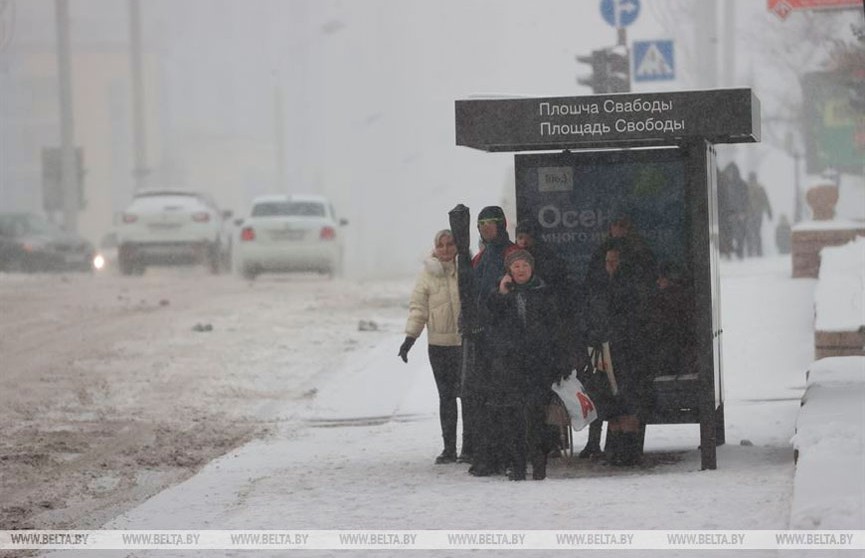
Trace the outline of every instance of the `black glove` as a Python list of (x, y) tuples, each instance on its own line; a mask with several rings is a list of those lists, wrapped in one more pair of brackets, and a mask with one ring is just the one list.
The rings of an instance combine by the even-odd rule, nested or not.
[(407, 363), (407, 359), (408, 353), (411, 348), (416, 340), (415, 338), (407, 335), (399, 350), (398, 355), (403, 361)]

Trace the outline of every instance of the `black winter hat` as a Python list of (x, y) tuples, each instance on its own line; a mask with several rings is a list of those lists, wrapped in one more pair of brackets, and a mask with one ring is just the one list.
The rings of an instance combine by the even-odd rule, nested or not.
[(491, 219), (497, 219), (503, 222), (505, 221), (505, 216), (504, 212), (502, 208), (498, 206), (487, 206), (482, 209), (478, 215), (478, 220)]

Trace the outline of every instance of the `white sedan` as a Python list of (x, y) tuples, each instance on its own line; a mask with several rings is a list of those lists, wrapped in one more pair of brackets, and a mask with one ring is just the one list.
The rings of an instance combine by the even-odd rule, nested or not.
[(314, 195), (270, 195), (254, 198), (250, 217), (241, 221), (239, 235), (235, 248), (238, 268), (244, 277), (251, 279), (264, 272), (315, 271), (333, 276), (341, 272), (342, 265), (343, 245), (339, 227), (348, 224), (344, 218), (337, 221), (331, 204), (326, 197)]
[(214, 273), (220, 272), (226, 257), (222, 254), (226, 248), (223, 238), (223, 222), (231, 216), (231, 211), (220, 211), (211, 197), (203, 192), (165, 189), (167, 190), (147, 190), (136, 193), (131, 203), (124, 212), (116, 229), (119, 270), (124, 275), (143, 273), (147, 265), (169, 265), (203, 263)]

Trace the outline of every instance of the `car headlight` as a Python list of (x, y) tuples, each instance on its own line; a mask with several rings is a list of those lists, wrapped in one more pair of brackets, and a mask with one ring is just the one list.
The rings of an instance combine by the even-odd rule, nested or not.
[(100, 270), (104, 268), (106, 264), (105, 258), (102, 254), (98, 253), (93, 257), (93, 266), (96, 270)]

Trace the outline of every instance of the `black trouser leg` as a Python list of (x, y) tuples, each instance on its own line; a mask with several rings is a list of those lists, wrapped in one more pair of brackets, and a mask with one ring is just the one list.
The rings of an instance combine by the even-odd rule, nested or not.
[(471, 456), (475, 451), (475, 440), (477, 427), (478, 413), (478, 402), (476, 397), (463, 395), (460, 399), (463, 425), (461, 454)]
[(547, 455), (555, 446), (549, 435), (550, 431), (546, 421), (546, 404), (539, 399), (528, 404), (525, 412), (527, 428), (528, 456), (532, 463), (533, 479), (542, 481), (546, 476)]
[(589, 432), (588, 439), (584, 448), (579, 455), (580, 458), (587, 458), (600, 453), (601, 443), (601, 439), (603, 424), (601, 420), (596, 420), (589, 424)]
[(457, 397), (459, 389), (461, 358), (461, 346), (451, 347), (430, 345), (428, 349), (429, 358), (436, 383), (439, 397), (439, 414), (445, 453), (456, 455), (456, 435), (458, 415), (457, 404)]
[(497, 408), (499, 422), (503, 427), (502, 431), (506, 445), (503, 452), (505, 461), (511, 468), (510, 480), (524, 480), (526, 476), (528, 447), (528, 438), (526, 409), (524, 405), (509, 405)]
[(502, 438), (496, 439), (497, 418), (495, 410), (486, 398), (478, 397), (472, 439), (472, 466), (469, 472), (481, 476), (493, 474), (498, 470), (497, 456), (497, 445), (502, 445)]

